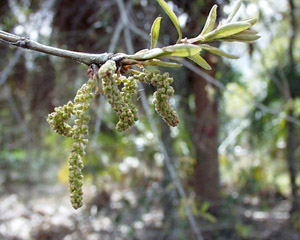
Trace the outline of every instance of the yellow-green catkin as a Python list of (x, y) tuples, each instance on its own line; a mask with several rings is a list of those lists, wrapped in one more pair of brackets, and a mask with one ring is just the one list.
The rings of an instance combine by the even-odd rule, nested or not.
[(133, 102), (133, 99), (131, 99), (137, 95), (138, 88), (138, 84), (137, 80), (133, 77), (131, 76), (127, 78), (125, 76), (121, 76), (121, 82), (122, 82), (124, 86), (122, 89), (121, 96), (122, 94), (123, 101), (127, 104), (134, 116), (134, 121), (137, 121), (138, 119), (138, 115), (137, 108)]
[[(83, 194), (82, 189), (83, 181), (83, 173), (82, 175), (83, 163), (82, 158), (85, 154), (85, 149), (88, 142), (87, 136), (88, 132), (88, 124), (90, 117), (85, 113), (90, 107), (90, 99), (94, 98), (93, 89), (95, 87), (95, 83), (93, 79), (89, 79), (88, 83), (84, 83), (80, 89), (78, 90), (74, 100), (74, 103), (70, 101), (62, 107), (56, 107), (54, 112), (48, 115), (48, 119), (47, 120), (51, 128), (56, 132), (63, 136), (72, 137), (74, 141), (71, 148), (71, 153), (69, 159), (69, 179), (70, 195), (71, 203), (74, 209), (80, 208), (83, 204)], [(74, 124), (73, 128), (66, 122), (72, 117), (70, 116), (75, 116)]]
[(123, 98), (123, 97), (118, 87), (120, 80), (118, 80), (118, 74), (116, 74), (116, 64), (113, 60), (109, 60), (99, 68), (98, 75), (102, 80), (102, 84), (103, 92), (108, 101), (112, 108), (119, 118), (119, 122), (117, 123), (116, 128), (119, 131), (124, 131), (134, 124), (135, 116), (131, 108), (125, 99), (128, 97)]
[(83, 182), (83, 177), (82, 170), (84, 166), (82, 159), (85, 155), (85, 149), (88, 142), (87, 136), (88, 134), (88, 123), (90, 119), (89, 115), (86, 114), (85, 111), (89, 110), (90, 106), (89, 100), (95, 97), (92, 92), (95, 85), (95, 80), (89, 79), (88, 83), (83, 84), (83, 85), (77, 92), (76, 96), (74, 100), (75, 103), (73, 108), (74, 114), (77, 118), (74, 122), (75, 123), (72, 129), (72, 137), (74, 141), (71, 148), (71, 153), (69, 159), (69, 174), (70, 196), (72, 205), (74, 209), (80, 208), (83, 204), (83, 194), (82, 190)]
[(135, 74), (134, 77), (138, 80), (145, 83), (151, 84), (158, 89), (154, 92), (153, 98), (154, 96), (153, 102), (155, 109), (169, 126), (176, 127), (179, 123), (179, 119), (178, 115), (169, 102), (169, 98), (174, 95), (174, 88), (169, 85), (173, 83), (173, 78), (170, 77), (168, 73), (161, 75), (159, 71), (151, 71), (144, 69), (139, 74)]
[(52, 129), (57, 133), (63, 136), (70, 137), (72, 136), (71, 131), (71, 127), (67, 122), (73, 113), (73, 104), (70, 100), (67, 104), (62, 107), (57, 107), (54, 109), (55, 111), (48, 115), (47, 121)]

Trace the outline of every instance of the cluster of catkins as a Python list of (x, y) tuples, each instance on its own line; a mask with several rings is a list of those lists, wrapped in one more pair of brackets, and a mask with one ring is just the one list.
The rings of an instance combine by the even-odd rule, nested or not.
[[(86, 112), (90, 107), (90, 100), (94, 98), (93, 90), (96, 84), (100, 82), (102, 92), (107, 99), (112, 108), (119, 118), (116, 128), (119, 131), (124, 131), (130, 127), (138, 120), (137, 113), (137, 109), (133, 102), (132, 97), (136, 95), (138, 90), (138, 81), (151, 84), (157, 88), (154, 94), (154, 103), (156, 111), (160, 114), (166, 123), (171, 126), (177, 126), (179, 122), (177, 114), (171, 106), (168, 99), (174, 94), (174, 90), (170, 85), (174, 80), (168, 76), (168, 72), (162, 75), (158, 72), (155, 72), (144, 69), (140, 72), (134, 71), (129, 77), (117, 73), (117, 67), (114, 61), (109, 60), (99, 68), (98, 74), (91, 78), (78, 90), (73, 102), (70, 101), (65, 105), (61, 107), (56, 107), (54, 112), (48, 115), (47, 121), (52, 129), (60, 135), (72, 138), (73, 142), (69, 159), (69, 174), (70, 196), (72, 205), (74, 209), (80, 208), (83, 204), (82, 182), (83, 178), (82, 170), (84, 165), (82, 159), (85, 155), (85, 149), (88, 142), (87, 136), (88, 134), (88, 123), (90, 119)], [(123, 86), (119, 91), (119, 85)], [(74, 121), (73, 125), (68, 122)]]

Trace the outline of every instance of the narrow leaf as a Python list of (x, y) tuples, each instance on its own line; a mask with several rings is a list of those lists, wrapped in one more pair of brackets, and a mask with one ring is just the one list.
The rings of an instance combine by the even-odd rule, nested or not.
[(249, 43), (253, 43), (254, 42), (260, 38), (260, 36), (255, 34), (250, 34), (244, 33), (246, 34), (239, 34), (232, 36), (229, 38), (225, 38), (224, 41), (237, 41)]
[(183, 57), (187, 57), (195, 55), (201, 52), (201, 47), (197, 45), (191, 44), (176, 44), (174, 45), (162, 48), (165, 51), (171, 52), (170, 56)]
[(148, 60), (144, 62), (145, 65), (156, 66), (168, 67), (173, 68), (178, 68), (182, 67), (182, 64), (180, 64), (172, 62), (168, 62), (162, 61), (158, 59), (151, 59), (153, 60)]
[(259, 18), (258, 17), (255, 17), (241, 21), (243, 22), (251, 24), (252, 26), (256, 24), (258, 22)]
[(217, 16), (217, 7), (219, 6), (215, 5), (214, 5), (210, 11), (210, 12), (208, 16), (207, 20), (203, 29), (199, 36), (201, 36), (207, 33), (208, 33), (214, 29)]
[(258, 34), (258, 31), (251, 29), (247, 29), (249, 30), (246, 30), (235, 35), (244, 34)]
[(203, 36), (205, 41), (211, 41), (217, 39), (228, 37), (243, 31), (246, 30), (251, 27), (251, 25), (250, 23), (242, 22), (236, 22), (234, 23), (230, 23), (220, 27), (209, 33)]
[(193, 61), (198, 65), (203, 68), (207, 70), (211, 70), (211, 66), (198, 54), (190, 57), (188, 57), (188, 58)]
[(211, 45), (202, 44), (201, 47), (205, 50), (219, 56), (226, 57), (232, 59), (238, 59), (239, 57), (225, 52), (222, 50), (218, 48), (210, 46)]
[(239, 0), (235, 6), (233, 10), (229, 16), (228, 17), (226, 21), (226, 23), (229, 23), (234, 17), (240, 8), (242, 3), (242, 0)]
[(161, 7), (162, 7), (166, 14), (167, 14), (174, 25), (178, 33), (179, 37), (177, 42), (181, 42), (180, 41), (182, 38), (182, 34), (180, 29), (180, 25), (177, 17), (175, 14), (170, 8), (167, 3), (163, 0), (157, 0), (157, 1)]
[(140, 51), (133, 55), (130, 55), (127, 57), (133, 59), (138, 60), (146, 60), (156, 58), (167, 55), (169, 55), (172, 53), (167, 50), (164, 50), (160, 48), (153, 48), (155, 49), (147, 50), (149, 49)]
[(151, 30), (151, 34), (150, 32), (151, 38), (151, 49), (155, 48), (157, 44), (159, 36), (160, 29), (160, 25), (162, 17), (157, 17), (153, 23)]

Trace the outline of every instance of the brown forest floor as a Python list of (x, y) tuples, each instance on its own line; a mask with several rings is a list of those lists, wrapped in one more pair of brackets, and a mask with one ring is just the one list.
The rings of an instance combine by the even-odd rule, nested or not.
[[(107, 204), (98, 211), (96, 206), (90, 206), (76, 212), (70, 207), (67, 189), (61, 186), (19, 186), (15, 186), (0, 190), (0, 240), (71, 240), (75, 239), (94, 240), (141, 239), (145, 240), (160, 239), (192, 239), (192, 234), (187, 231), (182, 233), (178, 230), (178, 238), (174, 233), (174, 228), (171, 235), (159, 233), (163, 232), (162, 225), (163, 213), (159, 207), (153, 207), (147, 212), (139, 210), (138, 214), (126, 210), (121, 200), (126, 194), (128, 199), (134, 198), (134, 194), (129, 191), (114, 195)], [(294, 240), (300, 240), (300, 232), (292, 231), (289, 211), (290, 205), (289, 200), (275, 199), (264, 211), (258, 203), (258, 198), (244, 198), (243, 202), (235, 203), (232, 207), (223, 208), (217, 222), (213, 224), (200, 220), (205, 239), (229, 239)]]

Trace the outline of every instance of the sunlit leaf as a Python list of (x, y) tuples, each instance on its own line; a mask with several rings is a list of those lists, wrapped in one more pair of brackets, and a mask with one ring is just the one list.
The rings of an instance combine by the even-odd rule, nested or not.
[(162, 17), (157, 17), (153, 23), (151, 30), (151, 34), (150, 32), (151, 38), (151, 49), (155, 48), (157, 44), (159, 36), (160, 29), (160, 25)]
[(159, 4), (163, 9), (169, 17), (174, 25), (178, 33), (179, 37), (177, 42), (180, 42), (181, 38), (182, 40), (182, 35), (179, 22), (177, 16), (175, 14), (170, 8), (167, 3), (163, 0), (157, 0), (157, 1)]
[(208, 16), (207, 20), (203, 29), (200, 35), (199, 36), (203, 35), (207, 33), (208, 33), (214, 29), (217, 16), (217, 7), (219, 6), (215, 5), (214, 5), (210, 11), (209, 15)]
[(218, 48), (214, 47), (211, 46), (206, 44), (202, 44), (201, 47), (202, 47), (204, 51), (205, 50), (219, 56), (226, 57), (232, 59), (238, 59), (239, 57), (225, 52), (222, 50)]
[(195, 55), (201, 52), (201, 47), (197, 45), (191, 44), (177, 44), (172, 46), (164, 47), (163, 50), (166, 51), (171, 52), (170, 56), (183, 57), (187, 57)]
[(211, 66), (198, 54), (190, 57), (188, 57), (188, 58), (193, 61), (198, 65), (207, 70), (211, 70)]
[(228, 17), (226, 21), (226, 23), (229, 23), (234, 17), (240, 8), (242, 3), (242, 0), (239, 0), (235, 6), (233, 10), (229, 16)]
[(161, 57), (159, 56), (169, 55), (172, 53), (167, 51), (169, 50), (164, 50), (160, 48), (153, 48), (155, 49), (147, 50), (149, 49), (140, 51), (133, 55), (130, 55), (127, 57), (132, 59), (139, 60), (144, 60), (156, 58)]
[(220, 27), (209, 33), (203, 36), (206, 41), (209, 41), (222, 38), (228, 37), (243, 31), (246, 30), (251, 27), (251, 25), (250, 23), (242, 22), (236, 22), (234, 23), (230, 23)]

